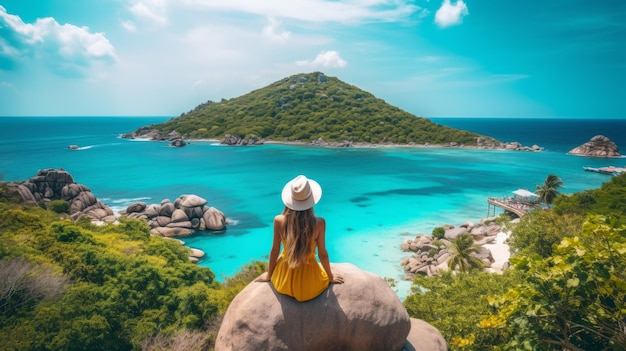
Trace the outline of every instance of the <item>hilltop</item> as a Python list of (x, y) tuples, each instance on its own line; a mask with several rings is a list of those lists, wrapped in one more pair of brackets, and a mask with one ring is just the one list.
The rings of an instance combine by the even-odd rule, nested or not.
[(366, 91), (320, 72), (293, 75), (236, 98), (216, 102), (208, 101), (181, 115), (164, 123), (141, 128), (135, 133), (139, 135), (150, 129), (156, 129), (162, 135), (175, 131), (189, 139), (221, 139), (229, 134), (241, 138), (256, 138), (279, 142), (311, 142), (321, 138), (326, 142), (345, 142), (380, 144), (446, 144), (476, 146), (478, 141), (482, 147), (500, 146), (501, 142), (489, 137), (440, 125), (402, 110), (385, 102)]

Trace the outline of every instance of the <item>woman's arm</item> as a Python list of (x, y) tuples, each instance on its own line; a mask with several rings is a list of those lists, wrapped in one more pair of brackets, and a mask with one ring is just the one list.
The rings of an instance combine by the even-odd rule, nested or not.
[(329, 256), (326, 248), (325, 241), (325, 231), (326, 227), (324, 218), (317, 217), (316, 227), (315, 229), (317, 233), (316, 242), (318, 250), (318, 256), (322, 265), (328, 276), (331, 282), (338, 283), (343, 283), (343, 276), (339, 274), (333, 275), (330, 267)]
[(274, 219), (274, 228), (272, 248), (271, 248), (269, 260), (268, 275), (267, 279), (270, 280), (272, 276), (278, 257), (281, 245), (282, 232), (284, 225), (285, 217), (282, 215), (277, 215)]
[(284, 221), (285, 219), (283, 215), (277, 215), (274, 219), (274, 229), (272, 246), (270, 252), (269, 263), (268, 268), (268, 272), (264, 273), (254, 280), (258, 282), (270, 281), (275, 268), (281, 246), (282, 228), (284, 228)]

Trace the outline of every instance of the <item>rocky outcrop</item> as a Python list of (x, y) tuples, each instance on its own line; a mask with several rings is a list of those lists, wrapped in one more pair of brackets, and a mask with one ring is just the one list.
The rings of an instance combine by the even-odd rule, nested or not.
[(518, 142), (510, 142), (504, 144), (504, 149), (508, 150), (521, 151), (541, 151), (544, 149), (537, 145), (536, 144), (530, 147), (529, 146), (525, 146)]
[[(444, 345), (440, 350), (445, 350), (445, 341), (424, 323), (415, 323), (416, 328), (424, 328), (423, 332), (411, 330), (413, 324), (399, 299), (383, 279), (349, 264), (331, 264), (333, 272), (341, 274), (345, 277), (345, 284), (333, 284), (323, 293), (311, 301), (299, 302), (293, 298), (276, 292), (270, 282), (252, 282), (233, 299), (224, 317), (217, 337), (215, 351), (235, 350), (239, 351), (274, 350), (298, 350), (302, 351), (333, 350), (369, 351), (376, 350), (392, 351), (411, 350), (438, 350), (421, 348), (422, 344), (435, 345)], [(415, 335), (414, 340), (406, 341), (409, 335)], [(431, 340), (419, 340), (420, 336)]]
[(177, 147), (182, 147), (187, 145), (187, 143), (181, 138), (177, 138), (179, 139), (175, 139), (170, 142), (170, 146)]
[(186, 236), (192, 235), (194, 230), (201, 230), (220, 231), (225, 229), (227, 221), (225, 214), (214, 207), (207, 206), (208, 201), (196, 195), (182, 195), (172, 203), (166, 198), (159, 204), (153, 204), (149, 205), (142, 202), (132, 204), (120, 215), (124, 217), (144, 219), (152, 229), (151, 233), (167, 237)]
[(154, 141), (169, 141), (171, 146), (178, 147), (185, 146), (186, 144), (182, 135), (174, 130), (167, 134), (163, 135), (156, 129), (153, 129), (149, 127), (141, 127), (134, 132), (125, 134), (122, 134), (121, 138), (134, 139), (146, 139)]
[(501, 226), (494, 223), (490, 219), (486, 219), (477, 224), (471, 222), (467, 222), (457, 227), (447, 224), (442, 226), (445, 230), (444, 238), (436, 239), (431, 236), (419, 234), (414, 239), (410, 239), (401, 244), (401, 250), (409, 252), (415, 252), (412, 256), (404, 258), (400, 263), (404, 270), (406, 280), (412, 280), (418, 274), (429, 276), (438, 275), (440, 271), (448, 270), (448, 261), (451, 257), (451, 253), (448, 248), (453, 240), (459, 236), (467, 233), (473, 237), (475, 245), (481, 246), (480, 251), (474, 255), (482, 260), (486, 269), (496, 262), (490, 250), (482, 245), (493, 243), (496, 239), (497, 234), (501, 231)]
[(569, 151), (568, 154), (575, 155), (597, 157), (622, 157), (616, 144), (607, 137), (602, 135), (596, 135), (589, 141)]
[(422, 320), (411, 318), (411, 329), (404, 347), (401, 351), (447, 351), (447, 344), (444, 338), (438, 329)]
[(257, 145), (264, 145), (264, 140), (259, 138), (255, 136), (251, 136), (247, 138), (241, 138), (230, 134), (226, 134), (224, 138), (219, 142), (223, 145), (238, 146)]
[(69, 215), (72, 220), (76, 220), (83, 215), (88, 217), (95, 221), (114, 222), (116, 219), (112, 210), (97, 199), (90, 189), (83, 185), (76, 183), (71, 175), (63, 169), (47, 169), (45, 170), (39, 170), (36, 176), (28, 180), (21, 183), (8, 183), (8, 189), (19, 195), (23, 201), (32, 204), (46, 204), (54, 200), (63, 200), (69, 202)]

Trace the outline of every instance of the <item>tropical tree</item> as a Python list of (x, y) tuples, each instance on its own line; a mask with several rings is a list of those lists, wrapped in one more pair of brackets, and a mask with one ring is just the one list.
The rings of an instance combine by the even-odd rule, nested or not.
[(541, 202), (546, 203), (549, 208), (554, 199), (560, 195), (559, 188), (564, 186), (563, 181), (557, 176), (553, 174), (549, 174), (542, 185), (536, 185), (536, 192)]
[(556, 351), (567, 350), (577, 351), (588, 350), (626, 350), (626, 227), (600, 215), (591, 215), (576, 236), (564, 238), (556, 247), (552, 256), (544, 258), (537, 255), (512, 257), (510, 261), (525, 277), (524, 282), (500, 296), (490, 298), (490, 303), (495, 309), (495, 313), (481, 322), (482, 327), (508, 333), (510, 337), (503, 339), (504, 349), (511, 350), (515, 349)]
[(512, 255), (538, 255), (545, 258), (551, 256), (553, 252), (554, 246), (559, 244), (564, 237), (571, 236), (579, 232), (584, 221), (584, 217), (576, 215), (555, 213), (554, 209), (545, 211), (532, 211), (526, 214), (520, 219), (519, 223), (515, 224), (507, 241)]
[(480, 247), (474, 244), (474, 241), (472, 236), (468, 234), (463, 234), (452, 240), (449, 246), (451, 257), (448, 262), (449, 268), (453, 270), (456, 269), (463, 272), (469, 271), (473, 268), (480, 268), (484, 267), (484, 263), (477, 257), (472, 254), (480, 252)]
[(439, 275), (430, 277), (417, 275), (412, 286), (412, 293), (407, 296), (403, 303), (411, 317), (423, 320), (437, 328), (446, 340), (450, 351), (473, 350), (494, 350), (493, 345), (501, 345), (507, 336), (504, 329), (484, 328), (483, 317), (490, 313), (489, 297), (503, 295), (511, 288), (523, 283), (517, 270), (506, 270), (503, 274), (475, 271), (470, 273), (462, 272), (443, 272)]

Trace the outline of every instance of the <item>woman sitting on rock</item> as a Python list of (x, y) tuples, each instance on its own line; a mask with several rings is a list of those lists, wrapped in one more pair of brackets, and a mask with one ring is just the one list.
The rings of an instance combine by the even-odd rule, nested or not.
[[(300, 302), (310, 300), (316, 297), (326, 290), (330, 283), (343, 283), (343, 278), (340, 274), (335, 275), (331, 272), (329, 259), (325, 244), (325, 219), (315, 216), (313, 206), (320, 200), (322, 193), (320, 185), (315, 181), (301, 175), (288, 182), (284, 187), (282, 193), (282, 199), (285, 206), (283, 212), (274, 218), (274, 234), (272, 247), (270, 253), (268, 272), (257, 279), (257, 281), (271, 281), (275, 289), (280, 293), (291, 296)], [(320, 262), (316, 261), (315, 252), (317, 247)], [(281, 243), (284, 248), (279, 258)]]

